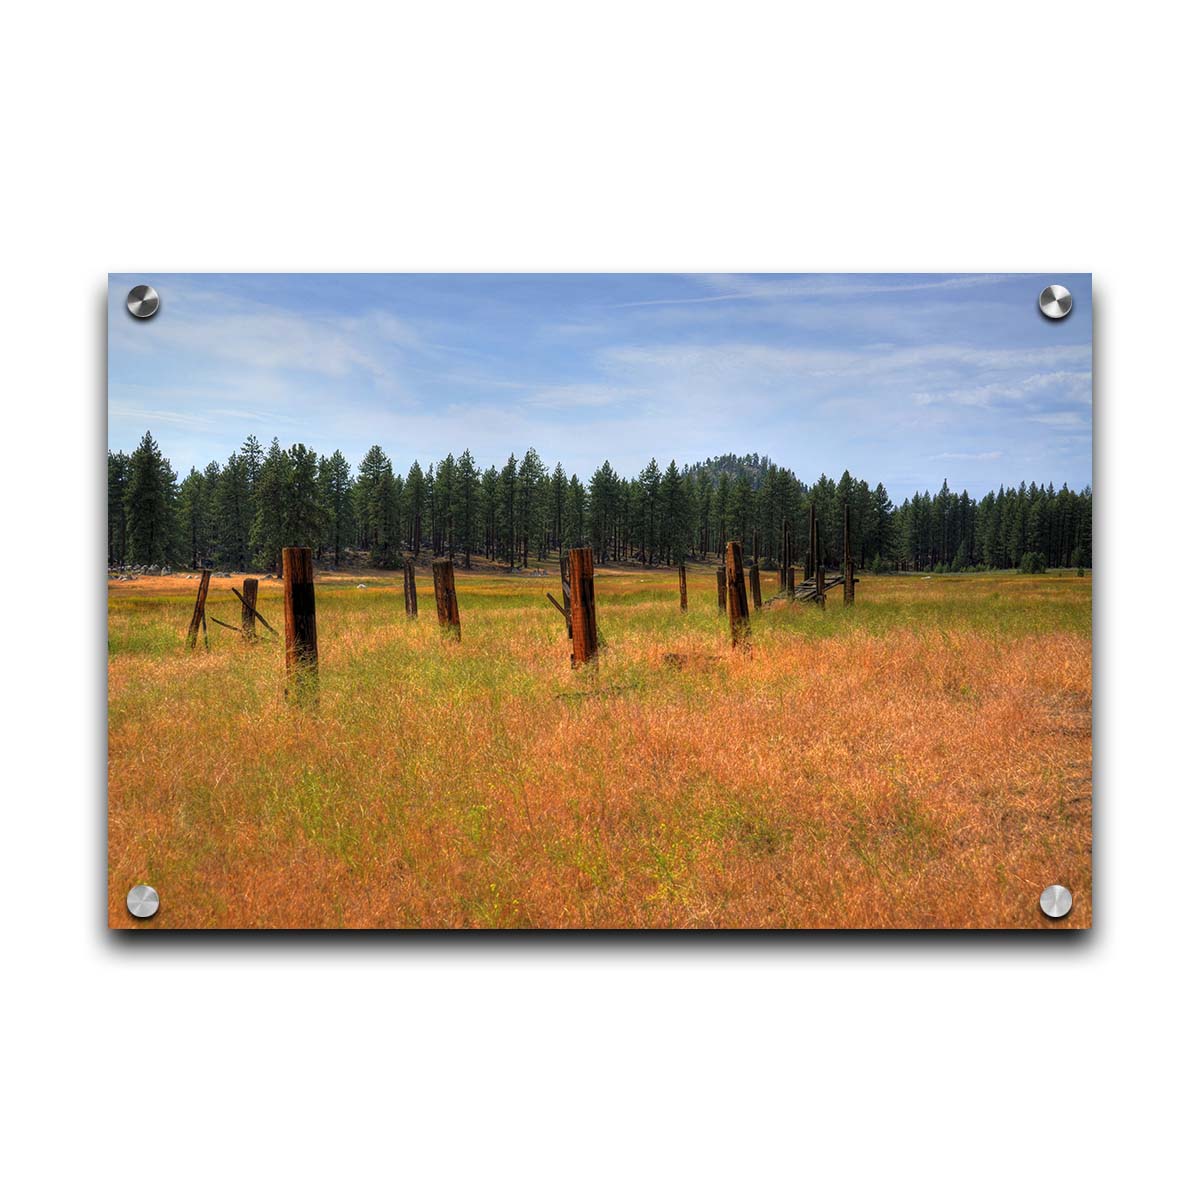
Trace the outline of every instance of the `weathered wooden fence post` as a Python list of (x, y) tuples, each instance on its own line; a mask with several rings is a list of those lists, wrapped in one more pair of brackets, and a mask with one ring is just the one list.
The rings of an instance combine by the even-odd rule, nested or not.
[(844, 606), (854, 605), (854, 565), (850, 539), (850, 524), (848, 504), (844, 508), (844, 526), (843, 597)]
[(815, 504), (810, 504), (809, 521), (809, 543), (806, 561), (805, 579), (811, 579), (815, 580), (817, 560), (817, 522), (815, 510)]
[(203, 625), (205, 632), (205, 641), (207, 647), (207, 634), (205, 612), (205, 605), (209, 585), (210, 571), (202, 570), (194, 608), (187, 634), (187, 646), (188, 650), (194, 649), (199, 631)]
[(418, 616), (415, 578), (415, 565), (413, 559), (409, 558), (403, 561), (405, 610), (408, 618), (414, 619)]
[(590, 546), (569, 549), (569, 579), (572, 640), (572, 667), (584, 666), (596, 660), (598, 645), (595, 605), (593, 553)]
[(433, 560), (433, 581), (439, 624), (446, 630), (451, 631), (457, 640), (461, 640), (461, 630), (455, 585), (453, 565), (449, 557)]
[(789, 592), (789, 580), (794, 578), (791, 574), (791, 564), (792, 542), (789, 522), (785, 519), (783, 523), (780, 552), (780, 573), (779, 592)]
[(749, 577), (751, 593), (754, 607), (756, 610), (761, 609), (762, 605), (760, 577), (760, 571), (759, 564), (756, 562), (749, 567)]
[(317, 701), (318, 669), (318, 653), (312, 559), (312, 550), (307, 547), (284, 547), (282, 551), (284, 599), (284, 621), (285, 661), (287, 681), (286, 693), (293, 701), (311, 704)]
[(560, 553), (560, 574), (562, 601), (562, 609), (564, 616), (568, 641), (573, 639), (572, 629), (569, 570), (568, 556)]
[(745, 578), (743, 568), (742, 546), (739, 542), (730, 541), (726, 548), (726, 572), (728, 583), (728, 606), (732, 643), (734, 647), (748, 647), (750, 628), (750, 620)]
[(718, 611), (723, 614), (726, 610), (726, 566), (723, 564), (717, 567), (716, 575), (717, 595)]
[(254, 611), (257, 605), (258, 580), (254, 578), (244, 578), (242, 592), (242, 634), (248, 640), (254, 640), (256, 636), (256, 620)]
[(686, 564), (685, 559), (681, 557), (678, 565), (680, 608), (682, 612), (686, 612), (688, 607), (687, 594), (687, 585)]

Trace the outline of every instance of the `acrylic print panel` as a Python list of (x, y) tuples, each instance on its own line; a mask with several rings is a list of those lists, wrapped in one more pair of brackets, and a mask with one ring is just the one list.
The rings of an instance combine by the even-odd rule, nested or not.
[[(1089, 276), (173, 275), (112, 275), (109, 302), (109, 924), (144, 928), (728, 929), (1086, 927), (1091, 919), (1091, 292)], [(1049, 283), (1070, 293), (1068, 316), (1044, 316), (1038, 298)], [(126, 297), (139, 284), (157, 291), (154, 316), (131, 316)], [(1041, 897), (1053, 885), (1070, 892), (1070, 911), (1047, 917)]]

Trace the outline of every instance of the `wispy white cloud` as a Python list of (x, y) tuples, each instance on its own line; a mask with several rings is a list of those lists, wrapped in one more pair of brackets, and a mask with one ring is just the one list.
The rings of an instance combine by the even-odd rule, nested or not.
[(697, 278), (723, 290), (710, 295), (663, 297), (623, 302), (609, 307), (622, 308), (708, 304), (736, 301), (771, 301), (783, 299), (802, 300), (827, 297), (851, 297), (927, 291), (957, 290), (982, 286), (1011, 279), (1012, 275), (961, 275), (929, 280), (907, 278), (889, 283), (886, 276), (785, 276), (777, 278), (756, 276), (703, 276)]
[(1060, 411), (1034, 414), (1030, 418), (1030, 420), (1058, 429), (1067, 429), (1071, 430), (1084, 429), (1090, 429), (1090, 421), (1086, 420), (1079, 411)]
[(1000, 449), (980, 452), (945, 452), (930, 456), (931, 460), (938, 461), (974, 461), (978, 462), (995, 461), (1003, 457), (1003, 453)]

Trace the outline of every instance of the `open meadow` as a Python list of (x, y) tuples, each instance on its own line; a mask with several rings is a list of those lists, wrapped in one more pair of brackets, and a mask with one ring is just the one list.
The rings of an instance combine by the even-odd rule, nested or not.
[[(752, 614), (752, 652), (732, 649), (727, 616), (717, 612), (713, 567), (689, 567), (689, 613), (680, 613), (675, 570), (596, 569), (597, 618), (605, 644), (597, 669), (572, 670), (563, 620), (544, 597), (558, 591), (557, 562), (547, 578), (457, 571), (462, 644), (441, 635), (428, 575), (418, 575), (419, 619), (406, 620), (400, 573), (316, 577), (320, 707), (308, 712), (285, 701), (283, 646), (269, 634), (250, 644), (211, 619), (240, 623), (239, 578), (211, 580), (208, 641), (189, 653), (183, 644), (197, 584), (180, 576), (109, 583), (109, 921), (115, 927), (136, 926), (124, 903), (131, 885), (150, 882), (163, 898), (155, 927), (631, 928), (1042, 927), (1041, 888), (1062, 882), (1075, 894), (1071, 928), (1091, 924), (1091, 576), (979, 574), (861, 578), (855, 606), (776, 605)], [(258, 608), (282, 630), (282, 583), (262, 580)]]

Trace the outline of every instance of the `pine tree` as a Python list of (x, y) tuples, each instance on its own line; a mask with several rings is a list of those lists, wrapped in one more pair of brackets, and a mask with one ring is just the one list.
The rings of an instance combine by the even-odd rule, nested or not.
[(290, 448), (287, 457), (284, 515), (284, 545), (305, 546), (316, 549), (328, 516), (322, 504), (318, 478), (318, 462), (316, 452), (297, 442)]
[(515, 456), (511, 454), (499, 477), (499, 490), (502, 545), (509, 559), (510, 571), (514, 570), (518, 548), (517, 518), (518, 468)]
[(456, 463), (452, 509), (452, 519), (464, 556), (464, 568), (471, 570), (471, 554), (476, 535), (476, 529), (479, 513), (479, 472), (469, 450), (464, 450)]
[(220, 474), (212, 501), (219, 561), (224, 565), (244, 570), (250, 565), (250, 539), (253, 516), (253, 490), (250, 480), (250, 463), (244, 451), (230, 456)]
[(457, 466), (453, 455), (449, 454), (438, 464), (431, 488), (431, 509), (434, 555), (448, 554), (453, 555), (455, 543), (453, 502), (456, 485)]
[(108, 560), (110, 565), (127, 565), (127, 534), (125, 500), (125, 492), (128, 484), (130, 456), (122, 451), (114, 452), (110, 450), (108, 454)]
[(278, 438), (274, 438), (257, 472), (254, 493), (254, 516), (251, 529), (251, 548), (254, 561), (265, 571), (278, 574), (280, 570), (281, 551), (286, 542), (286, 511), (289, 467), (287, 454), (281, 449)]
[(124, 497), (129, 552), (136, 563), (144, 567), (167, 563), (175, 541), (175, 474), (148, 430), (136, 449), (129, 457), (128, 476)]
[(519, 535), (521, 539), (523, 566), (528, 568), (530, 541), (536, 542), (540, 531), (539, 488), (546, 469), (536, 451), (530, 447), (523, 458), (518, 472), (517, 491), (517, 501), (519, 528)]
[(490, 466), (482, 473), (480, 485), (480, 519), (482, 530), (484, 555), (490, 560), (495, 561), (496, 552), (499, 512), (499, 473), (494, 466)]
[(576, 474), (572, 474), (568, 484), (568, 494), (565, 531), (565, 539), (567, 547), (578, 547), (585, 543), (587, 524), (587, 495), (585, 487)]
[(361, 528), (363, 546), (368, 550), (372, 565), (385, 566), (392, 558), (390, 539), (392, 532), (390, 525), (395, 499), (392, 463), (378, 444), (371, 447), (360, 463), (355, 491), (356, 515)]
[(210, 522), (206, 482), (203, 475), (193, 467), (185, 478), (179, 489), (179, 528), (182, 541), (182, 550), (187, 559), (189, 567), (194, 570), (206, 565), (205, 560), (206, 554), (205, 541)]
[(557, 462), (550, 480), (549, 501), (552, 545), (557, 549), (562, 549), (568, 497), (568, 481), (561, 462)]
[(327, 458), (322, 455), (318, 467), (318, 479), (321, 505), (325, 513), (325, 525), (322, 535), (322, 544), (332, 548), (335, 568), (340, 566), (342, 549), (345, 545), (352, 526), (353, 517), (351, 501), (352, 481), (350, 465), (339, 449)]

